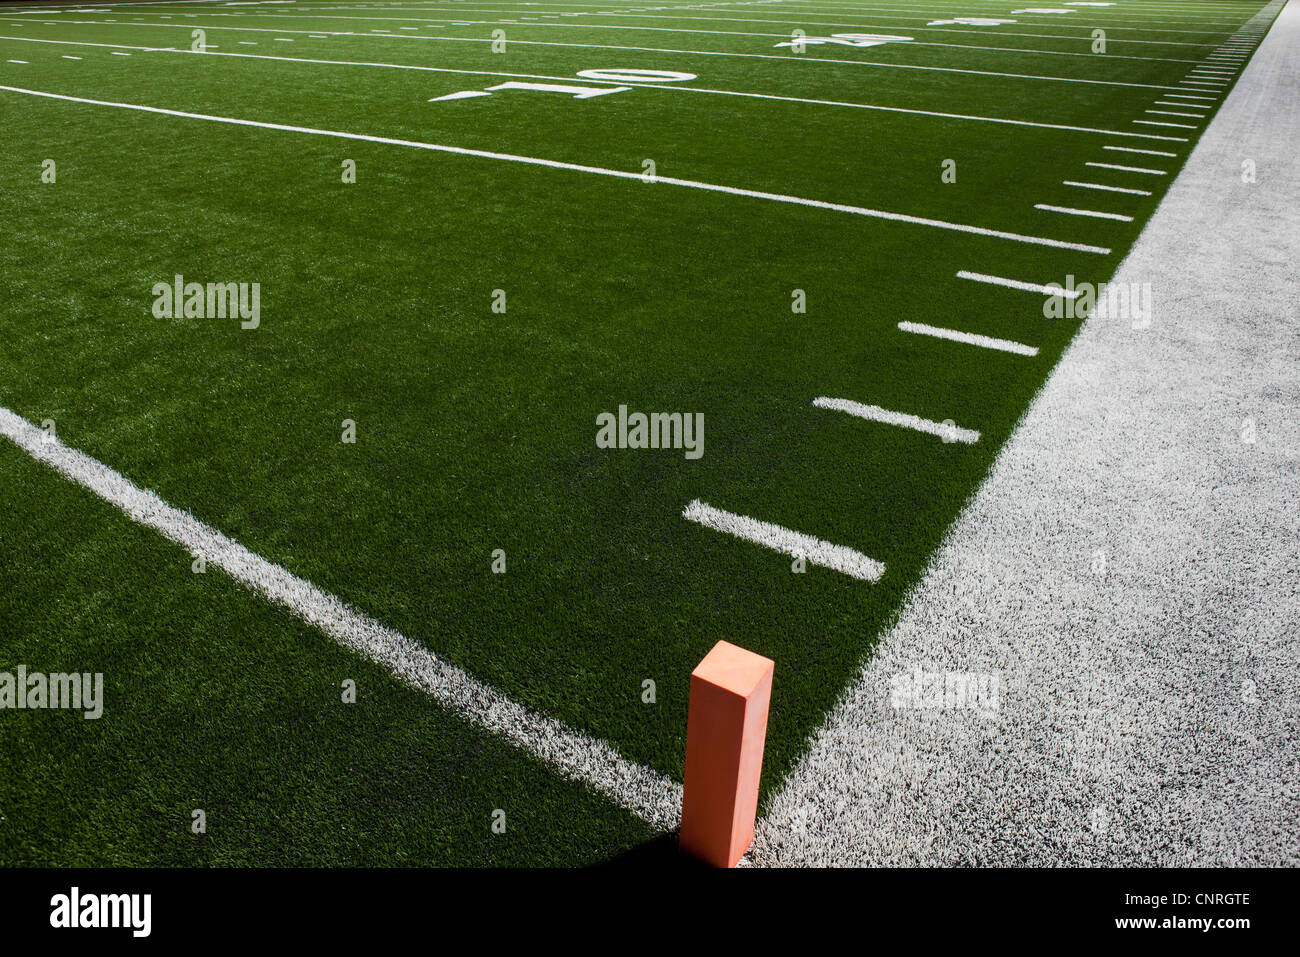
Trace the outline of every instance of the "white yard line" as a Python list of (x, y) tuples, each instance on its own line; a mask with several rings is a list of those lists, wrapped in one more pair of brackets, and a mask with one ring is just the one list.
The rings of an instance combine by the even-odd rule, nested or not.
[(874, 405), (861, 403), (846, 399), (821, 396), (814, 399), (812, 403), (817, 408), (839, 411), (861, 419), (913, 430), (938, 437), (947, 442), (957, 442), (974, 445), (981, 437), (978, 431), (922, 418), (912, 414), (898, 412)]
[(702, 526), (731, 535), (822, 567), (873, 583), (879, 581), (885, 571), (884, 565), (855, 550), (828, 542), (787, 528), (716, 508), (696, 498), (683, 510), (683, 517)]
[(1150, 191), (1132, 188), (1126, 188), (1086, 182), (1072, 181), (1063, 181), (1063, 185), (1096, 190), (1145, 196), (1153, 195)]
[[(543, 23), (518, 24), (518, 26), (568, 29), (611, 30), (625, 33), (658, 32), (746, 37), (763, 40), (789, 40), (790, 33), (759, 33), (744, 31), (712, 30), (705, 29), (578, 23)], [(1013, 53), (1019, 55), (1042, 55), (1096, 57), (1095, 53), (1024, 48), (1011, 48), (911, 39), (907, 46), (931, 46), (947, 48)], [(396, 19), (414, 20), (424, 23), (440, 23), (453, 22), (445, 19), (408, 17), (398, 18), (374, 17), (332, 16), (316, 15), (305, 17), (299, 15), (261, 14), (253, 19), (322, 19), (379, 21), (390, 22)], [(1125, 59), (1158, 62), (1179, 62), (1196, 63), (1200, 60), (1185, 58), (1151, 57), (1110, 53), (1108, 59)], [(495, 26), (510, 25), (510, 21), (494, 20), (465, 21), (463, 25), (482, 26)], [(386, 30), (371, 29), (370, 33), (390, 33)], [(419, 29), (403, 27), (404, 31)]]
[[(1053, 123), (924, 110), (873, 104), (687, 86), (676, 84), (630, 82), (617, 84), (624, 87), (669, 92), (683, 92), (726, 96), (811, 105), (858, 109), (957, 120), (1106, 135), (1186, 142), (1186, 138), (1132, 131), (1120, 131)], [(314, 58), (199, 51), (181, 48), (157, 51), (181, 55), (227, 57), (313, 65), (330, 65), (483, 76), (549, 80), (572, 82), (572, 76), (490, 71), (366, 61), (348, 61)], [(610, 81), (586, 80), (584, 82), (614, 85)], [(60, 43), (73, 41), (44, 40), (39, 42)], [(29, 38), (0, 38), (24, 40)]]
[[(701, 56), (775, 60), (783, 62), (824, 63), (884, 69), (898, 69), (1093, 85), (1162, 90), (1174, 88), (1167, 85), (1029, 74), (1024, 74), (876, 61), (749, 53), (691, 50), (623, 45), (572, 43), (512, 39), (507, 42), (514, 45), (603, 50), (615, 50)], [(400, 40), (489, 44), (494, 41), (489, 37), (482, 38), (403, 35), (387, 37)], [(267, 28), (202, 25), (204, 29), (213, 30), (310, 34), (311, 31), (277, 30)], [(377, 39), (372, 33), (338, 32), (331, 36)], [(137, 25), (180, 28), (187, 30), (200, 25), (150, 23)], [(101, 26), (104, 21), (70, 21)], [(0, 17), (1, 21), (14, 18)]]
[[(136, 111), (195, 120), (376, 143), (603, 176), (639, 182), (647, 189), (641, 171), (618, 170), (533, 157), (378, 136), (335, 131), (173, 110), (164, 108), (91, 99), (9, 86), (0, 86), (0, 91), (76, 103)], [(653, 186), (668, 185), (820, 209), (1023, 243), (1104, 255), (1110, 253), (1108, 248), (931, 219), (893, 212), (666, 176), (656, 176)]]
[(1038, 348), (1010, 340), (1002, 339), (919, 323), (903, 321), (898, 323), (898, 328), (904, 332), (928, 336), (999, 351), (1030, 357), (1036, 356), (1039, 352)]
[(1133, 217), (1125, 215), (1112, 213), (1058, 206), (1047, 204), (1034, 204), (1036, 209), (1070, 215), (1126, 222), (1133, 222)]
[(404, 683), (423, 692), (464, 719), (506, 739), (573, 780), (587, 784), (663, 831), (676, 827), (680, 811), (681, 787), (654, 771), (622, 758), (609, 744), (576, 731), (558, 721), (517, 704), (460, 669), (438, 658), (418, 643), (372, 619), (278, 565), (259, 556), (185, 512), (171, 506), (151, 491), (143, 490), (106, 465), (75, 450), (5, 408), (0, 408), (0, 433), (36, 459), (117, 508), (139, 524), (147, 526), (270, 601), (286, 609), (343, 646), (381, 666)]
[(1084, 164), (1091, 167), (1144, 174), (1155, 175), (1167, 175), (1166, 171), (1153, 169), (1111, 164), (1089, 161)]
[(958, 278), (1020, 290), (1073, 299), (1081, 294), (1080, 290), (1063, 288), (1058, 285), (1050, 285), (1034, 283), (986, 274), (963, 270), (955, 273)]
[[(841, 30), (878, 29), (934, 30), (939, 32), (960, 33), (971, 36), (998, 35), (1083, 41), (1084, 37), (1072, 34), (1050, 34), (1022, 33), (974, 28), (967, 30), (928, 27), (927, 21), (934, 18), (935, 14), (928, 13), (922, 16), (891, 16), (877, 12), (867, 17), (845, 17), (842, 10), (807, 11), (813, 16), (834, 15), (841, 17), (835, 21), (811, 19), (791, 7), (787, 9), (799, 19), (758, 19), (749, 17), (680, 16), (650, 13), (649, 10), (697, 10), (708, 12), (711, 7), (652, 7), (642, 11), (588, 11), (562, 14), (566, 16), (598, 16), (615, 18), (725, 22), (764, 24), (784, 24), (790, 27), (833, 26)], [(1186, 27), (1201, 25), (1192, 20), (1184, 29), (1165, 29), (1148, 26), (1119, 26), (1111, 19), (1107, 31), (1197, 34), (1213, 37), (1229, 35), (1220, 30), (1195, 30)], [(1089, 30), (1097, 24), (1084, 26), (1062, 21), (1032, 21), (1017, 17), (1017, 26)], [(1112, 42), (1210, 46), (1214, 41), (1196, 44), (1176, 41), (1116, 39)], [(462, 25), (473, 23), (490, 25), (515, 22), (507, 19), (487, 21), (449, 21)], [(476, 13), (504, 13), (515, 12), (458, 6), (458, 10)], [(404, 12), (445, 12), (445, 8), (401, 8)], [(425, 19), (403, 15), (398, 17), (375, 17), (381, 20), (414, 20)], [(884, 20), (903, 21), (908, 25), (865, 22), (864, 20)], [(286, 14), (263, 13), (259, 16), (282, 16)], [(437, 23), (445, 18), (428, 18)], [(785, 10), (755, 12), (779, 13)], [(349, 8), (316, 8), (332, 10)], [(884, 12), (892, 8), (879, 8)]]

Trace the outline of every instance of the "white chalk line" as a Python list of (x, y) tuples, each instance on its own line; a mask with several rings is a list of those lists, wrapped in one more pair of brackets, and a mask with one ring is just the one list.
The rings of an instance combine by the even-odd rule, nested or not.
[[(712, 51), (688, 50), (622, 45), (571, 43), (512, 39), (507, 42), (516, 45), (644, 52), (775, 60), (786, 62), (823, 63), (891, 69), (902, 69), (984, 76), (1161, 90), (1173, 88), (1166, 85), (1094, 79), (1060, 77), (910, 64), (891, 63), (875, 61), (812, 57), (805, 55), (782, 55)], [(403, 35), (390, 35), (385, 39), (475, 43), (493, 43), (492, 38)], [(234, 30), (242, 32), (269, 32), (310, 34), (310, 31), (274, 30), (267, 28), (223, 26), (203, 26), (209, 30)], [(346, 36), (375, 39), (374, 34), (344, 31), (330, 33), (334, 37)], [(188, 29), (195, 24), (152, 24), (139, 25)], [(84, 24), (101, 25), (103, 21), (79, 21)], [(1, 17), (16, 22), (30, 22)]]
[[(643, 173), (570, 163), (547, 159), (364, 134), (360, 134), (173, 110), (164, 108), (91, 99), (9, 86), (0, 86), (0, 91), (70, 102), (249, 127), (377, 143), (597, 175), (639, 182), (645, 187)], [(839, 212), (887, 221), (899, 222), (1029, 244), (1106, 255), (1110, 248), (1026, 235), (868, 208), (666, 176), (656, 176), (653, 185), (668, 185)]]
[[(1132, 131), (1121, 131), (1062, 124), (896, 107), (892, 106), (688, 86), (675, 84), (629, 82), (617, 85), (640, 89), (697, 93), (803, 104), (857, 109), (958, 120), (1107, 135), (1186, 142), (1186, 138)], [(317, 65), (334, 65), (482, 76), (551, 80), (570, 82), (574, 78), (567, 76), (490, 71), (389, 63), (374, 61), (343, 61), (328, 59), (217, 52), (170, 48), (138, 48), (184, 55), (224, 57)], [(613, 81), (587, 80), (586, 82), (613, 85)], [(0, 37), (4, 39), (24, 40), (29, 38)], [(72, 42), (43, 40), (48, 43)]]
[[(763, 33), (738, 31), (580, 23), (544, 23), (520, 24), (520, 26), (547, 28), (612, 30), (624, 33), (647, 32), (664, 32), (680, 34), (695, 34), (788, 40), (789, 33)], [(908, 47), (936, 47), (1010, 53), (1020, 55), (1063, 55), (1095, 58), (1096, 54), (1085, 52), (1000, 47), (936, 41), (912, 40)], [(396, 18), (336, 16), (317, 15), (309, 17), (275, 14), (263, 14), (254, 19), (322, 19), (391, 21)], [(1149, 57), (1111, 53), (1108, 59), (1125, 59), (1155, 62), (1178, 62), (1195, 63), (1201, 61), (1189, 58)], [(496, 20), (467, 21), (464, 25), (502, 26), (503, 21)], [(443, 23), (451, 21), (412, 17), (407, 19), (428, 23)], [(388, 35), (388, 31), (372, 29), (371, 33)], [(1024, 34), (1011, 34), (1017, 36), (1029, 36)], [(1078, 39), (1069, 37), (1059, 37), (1063, 39)]]
[(981, 436), (978, 431), (922, 418), (912, 414), (899, 412), (870, 404), (865, 404), (846, 399), (821, 396), (814, 399), (812, 403), (817, 408), (839, 411), (861, 419), (913, 430), (938, 437), (947, 442), (959, 442), (965, 444), (975, 444)]
[(898, 327), (901, 331), (943, 339), (989, 349), (1030, 357), (1036, 356), (1039, 352), (1038, 348), (1010, 340), (1002, 339), (919, 323), (905, 322), (898, 322)]
[(1081, 294), (1081, 290), (1067, 289), (1056, 284), (1040, 284), (991, 275), (962, 270), (955, 273), (958, 278), (1025, 291), (1033, 292), (1051, 296), (1060, 296), (1070, 299), (1076, 298)]
[(1166, 171), (1154, 169), (1111, 164), (1089, 161), (1085, 165), (1098, 168), (1110, 169), (1119, 171), (1132, 172), (1143, 174), (1156, 175), (1167, 175)]
[(1074, 181), (1063, 181), (1063, 185), (1103, 191), (1136, 195), (1147, 196), (1153, 195), (1150, 191), (1133, 188), (1126, 188), (1086, 182)]
[(1070, 215), (1126, 222), (1133, 222), (1133, 217), (1126, 215), (1058, 206), (1047, 204), (1034, 204), (1036, 209)]
[[(899, 24), (862, 23), (862, 17), (845, 18), (840, 11), (811, 11), (814, 16), (837, 15), (837, 21), (823, 21), (804, 18), (775, 20), (746, 17), (680, 16), (633, 11), (584, 11), (566, 16), (598, 16), (616, 18), (746, 23), (753, 24), (778, 24), (799, 27), (827, 25), (847, 29), (899, 29)], [(562, 24), (516, 23), (512, 20), (458, 20), (445, 17), (364, 17), (315, 14), (295, 17), (293, 13), (263, 13), (255, 14), (243, 13), (236, 15), (247, 18), (354, 19), (393, 22), (400, 20), (433, 23), (451, 23), (456, 25), (587, 26), (591, 24)], [(979, 29), (975, 30), (942, 29), (927, 26), (908, 26), (911, 30), (957, 33), (973, 36), (998, 35), (1083, 41), (1087, 38), (1076, 35), (1041, 34)], [(1155, 33), (1176, 33), (1220, 37), (1230, 35), (1222, 30), (1164, 29), (1156, 27), (1118, 26), (1111, 22), (1107, 27), (1108, 31)], [(1018, 21), (1017, 26), (1090, 30), (1091, 26), (1074, 26), (1066, 22), (1032, 21)], [(1188, 45), (1209, 46), (1217, 41), (1196, 43), (1188, 41), (1132, 40), (1118, 38), (1112, 42), (1172, 45)], [(876, 13), (865, 19), (905, 21), (915, 23), (928, 17), (892, 16)], [(652, 7), (647, 10), (697, 10), (709, 12), (711, 7)], [(466, 7), (459, 7), (469, 13), (509, 13), (516, 12)], [(404, 12), (446, 12), (446, 8), (402, 8)], [(314, 8), (331, 10), (350, 9), (346, 7)], [(618, 26), (617, 29), (650, 29)], [(776, 13), (785, 11), (755, 11), (766, 13)], [(208, 15), (233, 15), (214, 12)]]
[(592, 787), (661, 830), (671, 830), (679, 822), (681, 787), (655, 771), (622, 758), (610, 745), (518, 704), (398, 632), (357, 611), (335, 597), (260, 556), (190, 515), (169, 505), (152, 491), (143, 490), (104, 464), (66, 445), (7, 409), (0, 406), (0, 433), (28, 454), (120, 510), (137, 523), (149, 527), (268, 600), (284, 608), (345, 647), (387, 669), (396, 679), (424, 693), (468, 722), (503, 737), (568, 777)]
[(722, 532), (828, 569), (836, 571), (864, 581), (878, 582), (886, 570), (883, 564), (855, 550), (777, 525), (716, 508), (696, 498), (687, 505), (682, 514), (686, 519), (716, 531)]

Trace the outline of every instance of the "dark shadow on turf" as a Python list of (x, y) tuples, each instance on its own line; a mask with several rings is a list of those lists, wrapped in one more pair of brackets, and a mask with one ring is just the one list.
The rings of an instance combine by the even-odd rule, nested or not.
[(678, 836), (676, 831), (656, 837), (620, 854), (592, 865), (596, 868), (671, 868), (696, 869), (707, 868), (704, 864), (691, 856), (680, 853), (678, 847)]

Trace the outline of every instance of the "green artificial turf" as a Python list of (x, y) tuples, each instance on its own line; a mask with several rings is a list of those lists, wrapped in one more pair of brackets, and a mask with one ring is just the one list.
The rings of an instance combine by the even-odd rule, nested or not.
[[(0, 493), (10, 509), (0, 531), (5, 560), (0, 618), (6, 625), (0, 668), (104, 674), (103, 715), (91, 721), (74, 711), (0, 711), (5, 773), (0, 776), (0, 862), (10, 865), (481, 865), (596, 863), (625, 853), (652, 836), (648, 826), (582, 787), (551, 775), (539, 762), (455, 717), (214, 570), (196, 575), (177, 548), (4, 442), (0, 447)], [(344, 703), (343, 681), (355, 681), (356, 702)], [(192, 831), (196, 808), (206, 814), (206, 832)], [(504, 833), (491, 829), (496, 810), (505, 811)]]
[[(0, 404), (36, 423), (54, 418), (60, 439), (519, 700), (680, 781), (690, 669), (721, 638), (776, 660), (763, 793), (773, 790), (865, 658), (1079, 324), (1042, 317), (1042, 296), (956, 279), (958, 269), (1036, 282), (1103, 281), (1113, 272), (1194, 144), (1197, 130), (1132, 124), (1262, 3), (1212, 2), (1172, 9), (1096, 8), (980, 30), (925, 30), (927, 20), (972, 15), (971, 4), (923, 1), (880, 12), (739, 7), (500, 24), (551, 9), (514, 2), (152, 6), (0, 18), (0, 36), (69, 41), (58, 45), (0, 38), (0, 86), (533, 157), (689, 179), (1107, 247), (1102, 256), (707, 191), (304, 133), (229, 125), (0, 92)], [(94, 729), (63, 715), (0, 716), (0, 745), (19, 771), (0, 783), (0, 862), (582, 862), (644, 839), (643, 826), (408, 692), (224, 578), (190, 574), (189, 558), (9, 449), (0, 456), (0, 480), (12, 505), (0, 519), (0, 661), (88, 669), (99, 660), (131, 701)], [(528, 76), (581, 85), (577, 72), (600, 67), (697, 73), (685, 86), (1184, 137), (1181, 142), (645, 87), (589, 99), (520, 90), (432, 104), (430, 98)], [(694, 499), (860, 550), (888, 567), (877, 585), (816, 567), (793, 575), (789, 558), (684, 521), (681, 510)], [(706, 454), (596, 448), (596, 415), (618, 409), (704, 413)], [(152, 287), (179, 274), (189, 280), (261, 283), (261, 327), (242, 331), (238, 319), (154, 318)], [(974, 447), (811, 407), (824, 394), (979, 430)], [(801, 56), (773, 46), (801, 24), (808, 34), (880, 31), (947, 45), (812, 46)], [(905, 319), (1039, 346), (1031, 359), (898, 332)], [(491, 841), (481, 808), (509, 798), (532, 808), (516, 844)], [(218, 839), (190, 842), (176, 816), (204, 799), (235, 821)], [(345, 711), (329, 699), (339, 674), (365, 671), (373, 688), (365, 707)], [(1035, 202), (1133, 215), (1130, 224), (1042, 212)], [(269, 56), (460, 69), (452, 73), (256, 59)], [(1086, 161), (1161, 167), (1167, 176), (1104, 175)], [(224, 56), (126, 48), (187, 47), (198, 26)], [(1151, 189), (1152, 197), (1077, 190), (1064, 179)], [(430, 37), (484, 38), (505, 28), (507, 51)], [(1093, 27), (1108, 30), (1109, 52), (1148, 60), (1089, 54)], [(1177, 153), (1168, 159), (1103, 151), (1108, 143)], [(411, 36), (309, 34), (419, 26)], [(702, 52), (528, 45), (532, 41)], [(981, 72), (876, 68), (867, 61)], [(507, 574), (491, 574), (493, 550), (505, 549)], [(343, 419), (356, 421), (356, 444), (340, 441)], [(644, 679), (657, 682), (657, 704), (641, 702)], [(45, 159), (57, 162), (57, 183), (40, 181)], [(792, 291), (806, 292), (807, 313), (792, 313)], [(343, 161), (356, 161), (357, 183), (342, 183)], [(670, 33), (666, 28), (762, 34)]]

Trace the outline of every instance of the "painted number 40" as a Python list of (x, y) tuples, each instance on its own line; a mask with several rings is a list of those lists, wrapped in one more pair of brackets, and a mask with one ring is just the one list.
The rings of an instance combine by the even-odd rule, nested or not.
[[(609, 86), (595, 87), (566, 84), (510, 81), (481, 90), (460, 91), (433, 98), (429, 102), (456, 100), (490, 96), (497, 91), (520, 90), (570, 94), (575, 99), (586, 99), (631, 90), (631, 86)], [(697, 75), (683, 72), (635, 69), (621, 70), (592, 69), (580, 71), (577, 76), (584, 79), (616, 83), (654, 83), (681, 82), (695, 79)]]

